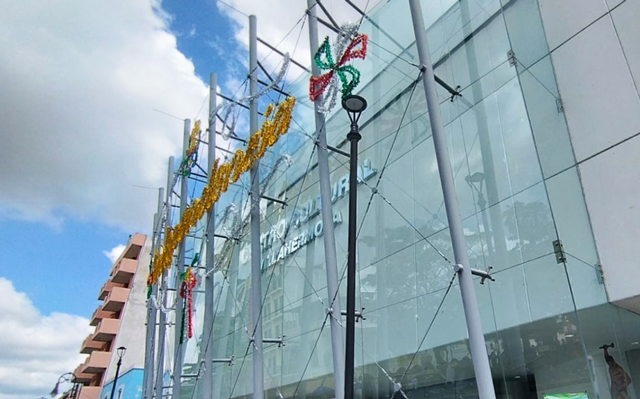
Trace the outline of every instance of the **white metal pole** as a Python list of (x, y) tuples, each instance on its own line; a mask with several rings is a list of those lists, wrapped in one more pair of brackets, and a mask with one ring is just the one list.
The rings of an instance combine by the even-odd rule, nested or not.
[[(176, 296), (175, 323), (174, 350), (175, 355), (174, 362), (172, 399), (179, 399), (180, 395), (182, 371), (182, 365), (184, 354), (184, 346), (181, 341), (181, 336), (180, 332), (183, 328), (186, 334), (186, 327), (182, 325), (184, 316), (183, 309), (184, 300), (180, 295), (180, 275), (184, 272), (185, 262), (185, 248), (186, 236), (181, 242), (178, 247), (177, 269), (175, 290)], [(188, 198), (188, 178), (184, 176), (181, 177), (180, 201), (180, 219), (181, 221), (187, 207)], [(185, 118), (184, 122), (182, 158), (186, 154), (189, 146), (190, 126), (190, 120)]]
[[(158, 350), (156, 364), (155, 398), (160, 399), (163, 397), (164, 371), (164, 353), (166, 338), (167, 315), (161, 309), (160, 314), (158, 332)], [(172, 193), (172, 189), (174, 169), (174, 158), (172, 155), (168, 161), (167, 184), (165, 202), (166, 209), (165, 226), (171, 226), (171, 204), (170, 200)], [(156, 283), (160, 286), (160, 291), (164, 297), (162, 305), (166, 310), (168, 303), (167, 286), (167, 272), (164, 270), (161, 277), (161, 282)], [(160, 225), (161, 232), (163, 224), (161, 220)], [(160, 236), (158, 246), (161, 243)]]
[(458, 275), (465, 316), (467, 323), (471, 352), (478, 390), (480, 399), (495, 399), (495, 391), (481, 322), (480, 313), (473, 283), (471, 269), (469, 261), (453, 176), (439, 106), (433, 70), (430, 57), (420, 0), (409, 0), (410, 7), (417, 48), (423, 74), (423, 81), (440, 178), (456, 264), (463, 266)]
[[(143, 397), (149, 399), (153, 397), (153, 376), (155, 351), (156, 331), (157, 314), (158, 310), (153, 306), (152, 299), (156, 294), (158, 290), (157, 283), (152, 288), (150, 296), (147, 302), (147, 325), (145, 345), (145, 365), (143, 381), (144, 392)], [(158, 202), (156, 215), (154, 215), (151, 253), (152, 261), (157, 247), (158, 238), (161, 233), (162, 207), (164, 199), (164, 188), (159, 188), (158, 193)]]
[[(157, 311), (154, 311), (151, 297), (157, 292), (157, 286), (152, 286), (150, 295), (147, 301), (146, 329), (145, 334), (145, 355), (144, 359), (143, 388), (143, 399), (148, 399), (152, 397), (153, 383), (153, 371), (154, 353), (156, 321)], [(153, 217), (152, 242), (151, 256), (153, 256), (157, 231), (157, 223), (159, 216), (156, 212)], [(151, 260), (149, 273), (151, 273), (152, 262)], [(163, 199), (159, 199), (160, 204)]]
[[(264, 399), (263, 345), (261, 305), (262, 300), (261, 283), (261, 274), (260, 219), (260, 192), (259, 169), (259, 160), (256, 160), (250, 170), (251, 190), (251, 209), (250, 214), (251, 222), (251, 311), (253, 342), (253, 399)], [(249, 18), (249, 27), (250, 39), (249, 43), (250, 93), (253, 97), (257, 92), (257, 18), (252, 14)], [(258, 129), (258, 102), (256, 98), (252, 98), (250, 105), (250, 134), (255, 133)]]
[[(204, 373), (202, 385), (202, 398), (208, 399), (212, 398), (213, 361), (213, 338), (214, 302), (214, 263), (215, 205), (207, 214), (206, 248), (205, 257), (206, 266), (205, 289), (205, 308), (203, 332), (204, 358)], [(211, 115), (215, 110), (217, 93), (216, 89), (217, 83), (217, 75), (213, 72), (210, 76), (209, 120), (208, 124), (209, 128), (208, 143), (208, 173), (211, 173), (215, 158), (216, 131), (215, 126), (215, 114)], [(212, 182), (213, 176), (209, 176), (209, 181)]]
[[(333, 317), (330, 318), (330, 324), (334, 373), (334, 381), (335, 399), (344, 399), (344, 375), (345, 359), (343, 330), (340, 324), (341, 314), (337, 265), (337, 258), (332, 208), (327, 143), (324, 115), (318, 110), (324, 99), (321, 95), (314, 104), (315, 124), (318, 137), (317, 145), (318, 169), (322, 210), (322, 218), (324, 229), (324, 245), (329, 306)], [(313, 76), (320, 76), (321, 72), (314, 62), (314, 56), (319, 46), (316, 10), (316, 0), (307, 0), (309, 31), (312, 71)]]

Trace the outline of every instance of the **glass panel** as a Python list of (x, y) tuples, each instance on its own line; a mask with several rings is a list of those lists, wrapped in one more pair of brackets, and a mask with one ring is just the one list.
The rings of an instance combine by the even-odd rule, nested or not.
[(520, 67), (527, 68), (549, 53), (544, 31), (538, 3), (537, 1), (519, 0), (500, 0), (503, 4), (503, 13), (509, 36), (511, 46)]
[(561, 110), (560, 100), (551, 63), (550, 56), (547, 56), (525, 71), (520, 73), (519, 77), (540, 161), (544, 175), (549, 177), (574, 164), (575, 161), (564, 116)]
[[(453, 87), (459, 85), (463, 96), (454, 98), (441, 87), (437, 88), (471, 267), (491, 271), (495, 281), (474, 280), (497, 398), (555, 399), (559, 395), (585, 393), (591, 399), (612, 399), (609, 365), (601, 345), (616, 343), (608, 352), (631, 379), (640, 378), (639, 317), (607, 303), (586, 208), (564, 120), (556, 101), (559, 96), (535, 0), (441, 0), (422, 3), (436, 74)], [(393, 0), (378, 5), (360, 27), (370, 38), (369, 56), (357, 66), (363, 72), (359, 91), (370, 103), (360, 123), (358, 207), (357, 308), (364, 308), (364, 320), (357, 321), (355, 398), (425, 398), (470, 399), (478, 397), (467, 338), (468, 334), (460, 291), (453, 273), (454, 260), (422, 83), (418, 79), (417, 57), (407, 1)], [(287, 202), (287, 206), (264, 198), (261, 202), (262, 296), (263, 337), (270, 341), (284, 336), (285, 347), (266, 342), (263, 350), (265, 395), (269, 398), (329, 399), (335, 397), (332, 342), (327, 308), (333, 306), (326, 287), (325, 228), (320, 215), (317, 159), (313, 139), (315, 128), (312, 104), (308, 101), (308, 75), (304, 74), (287, 88), (299, 97), (290, 131), (261, 161), (263, 194)], [(236, 357), (233, 367), (218, 363), (213, 369), (216, 398), (248, 397), (253, 392), (250, 295), (251, 291), (248, 176), (244, 176), (218, 203), (216, 232), (238, 240), (216, 239), (216, 291), (219, 295), (213, 345), (215, 358)], [(341, 303), (344, 310), (348, 209), (348, 157), (332, 152), (329, 160)], [(329, 144), (347, 150), (348, 117), (339, 107), (326, 117)], [(188, 344), (185, 371), (197, 364), (204, 349), (194, 341)], [(201, 340), (202, 294), (195, 296), (197, 334)], [(563, 240), (566, 260), (558, 263), (552, 242)], [(514, 49), (518, 65), (511, 65), (507, 52)], [(635, 393), (632, 386), (626, 387), (630, 399)], [(345, 317), (334, 315), (343, 328)]]
[(566, 257), (566, 266), (572, 283), (577, 288), (573, 291), (576, 299), (576, 305), (579, 309), (597, 305), (607, 301), (591, 228), (576, 167), (574, 167), (548, 180), (547, 186), (559, 237), (562, 242)]

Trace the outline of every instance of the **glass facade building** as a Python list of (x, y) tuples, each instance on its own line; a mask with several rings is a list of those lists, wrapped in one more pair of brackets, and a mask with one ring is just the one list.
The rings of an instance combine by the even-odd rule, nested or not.
[[(640, 381), (640, 317), (609, 302), (582, 183), (541, 12), (537, 0), (440, 0), (422, 2), (435, 74), (463, 95), (454, 97), (441, 87), (437, 87), (471, 267), (491, 271), (495, 281), (474, 279), (497, 398), (549, 398), (571, 394), (581, 398), (620, 399), (635, 397), (634, 384), (626, 386), (626, 394), (611, 391), (619, 385), (601, 346), (615, 344), (607, 351), (632, 381)], [(380, 4), (364, 18), (359, 31), (370, 36), (367, 59), (356, 63), (363, 76), (357, 92), (370, 103), (361, 120), (358, 199), (357, 306), (365, 317), (356, 324), (356, 398), (477, 398), (459, 286), (454, 276), (452, 250), (407, 0), (392, 0)], [(264, 392), (267, 398), (334, 398), (333, 360), (329, 323), (331, 302), (327, 284), (319, 190), (313, 103), (308, 100), (309, 75), (304, 75), (285, 89), (298, 99), (290, 131), (261, 160), (261, 184), (265, 195), (288, 203), (261, 200), (262, 316), (264, 338), (284, 338), (284, 345), (264, 343)], [(195, 338), (186, 342), (183, 374), (212, 372), (214, 398), (249, 398), (253, 391), (250, 306), (251, 264), (248, 191), (248, 175), (227, 191), (216, 206), (216, 233), (238, 240), (215, 239), (215, 319), (211, 344), (215, 359), (234, 357), (234, 365), (216, 364), (213, 370), (203, 371), (199, 366), (207, 342), (202, 337), (204, 279), (200, 279), (195, 296)], [(348, 215), (348, 158), (333, 151), (329, 157), (339, 277), (345, 277)], [(349, 121), (344, 111), (338, 108), (325, 119), (329, 145), (346, 150)], [(182, 378), (182, 398), (200, 397), (201, 378)], [(341, 280), (339, 296), (344, 310), (347, 281)]]

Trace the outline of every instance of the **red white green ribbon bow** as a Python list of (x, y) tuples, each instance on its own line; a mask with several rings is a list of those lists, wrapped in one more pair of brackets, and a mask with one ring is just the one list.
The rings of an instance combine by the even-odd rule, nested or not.
[(355, 87), (360, 83), (360, 73), (354, 66), (346, 64), (350, 61), (357, 58), (365, 59), (367, 50), (368, 35), (362, 34), (357, 34), (351, 41), (343, 53), (340, 49), (345, 45), (339, 41), (343, 38), (349, 39), (354, 35), (348, 31), (350, 30), (355, 34), (353, 27), (346, 27), (335, 45), (339, 59), (335, 64), (333, 57), (328, 36), (324, 41), (314, 56), (314, 62), (321, 69), (328, 72), (318, 77), (313, 76), (310, 78), (309, 95), (310, 100), (315, 102), (319, 97), (328, 88), (324, 104), (320, 107), (320, 111), (326, 113), (330, 111), (335, 106), (338, 92), (338, 82), (342, 83), (342, 97), (350, 95)]

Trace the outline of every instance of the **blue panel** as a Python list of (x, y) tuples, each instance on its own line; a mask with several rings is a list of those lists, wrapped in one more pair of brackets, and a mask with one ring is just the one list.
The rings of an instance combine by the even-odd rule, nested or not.
[[(142, 395), (143, 373), (143, 369), (132, 369), (119, 376), (116, 385), (116, 389), (114, 395), (114, 399), (140, 399)], [(110, 399), (113, 383), (112, 381), (105, 385), (104, 385), (99, 399)]]

